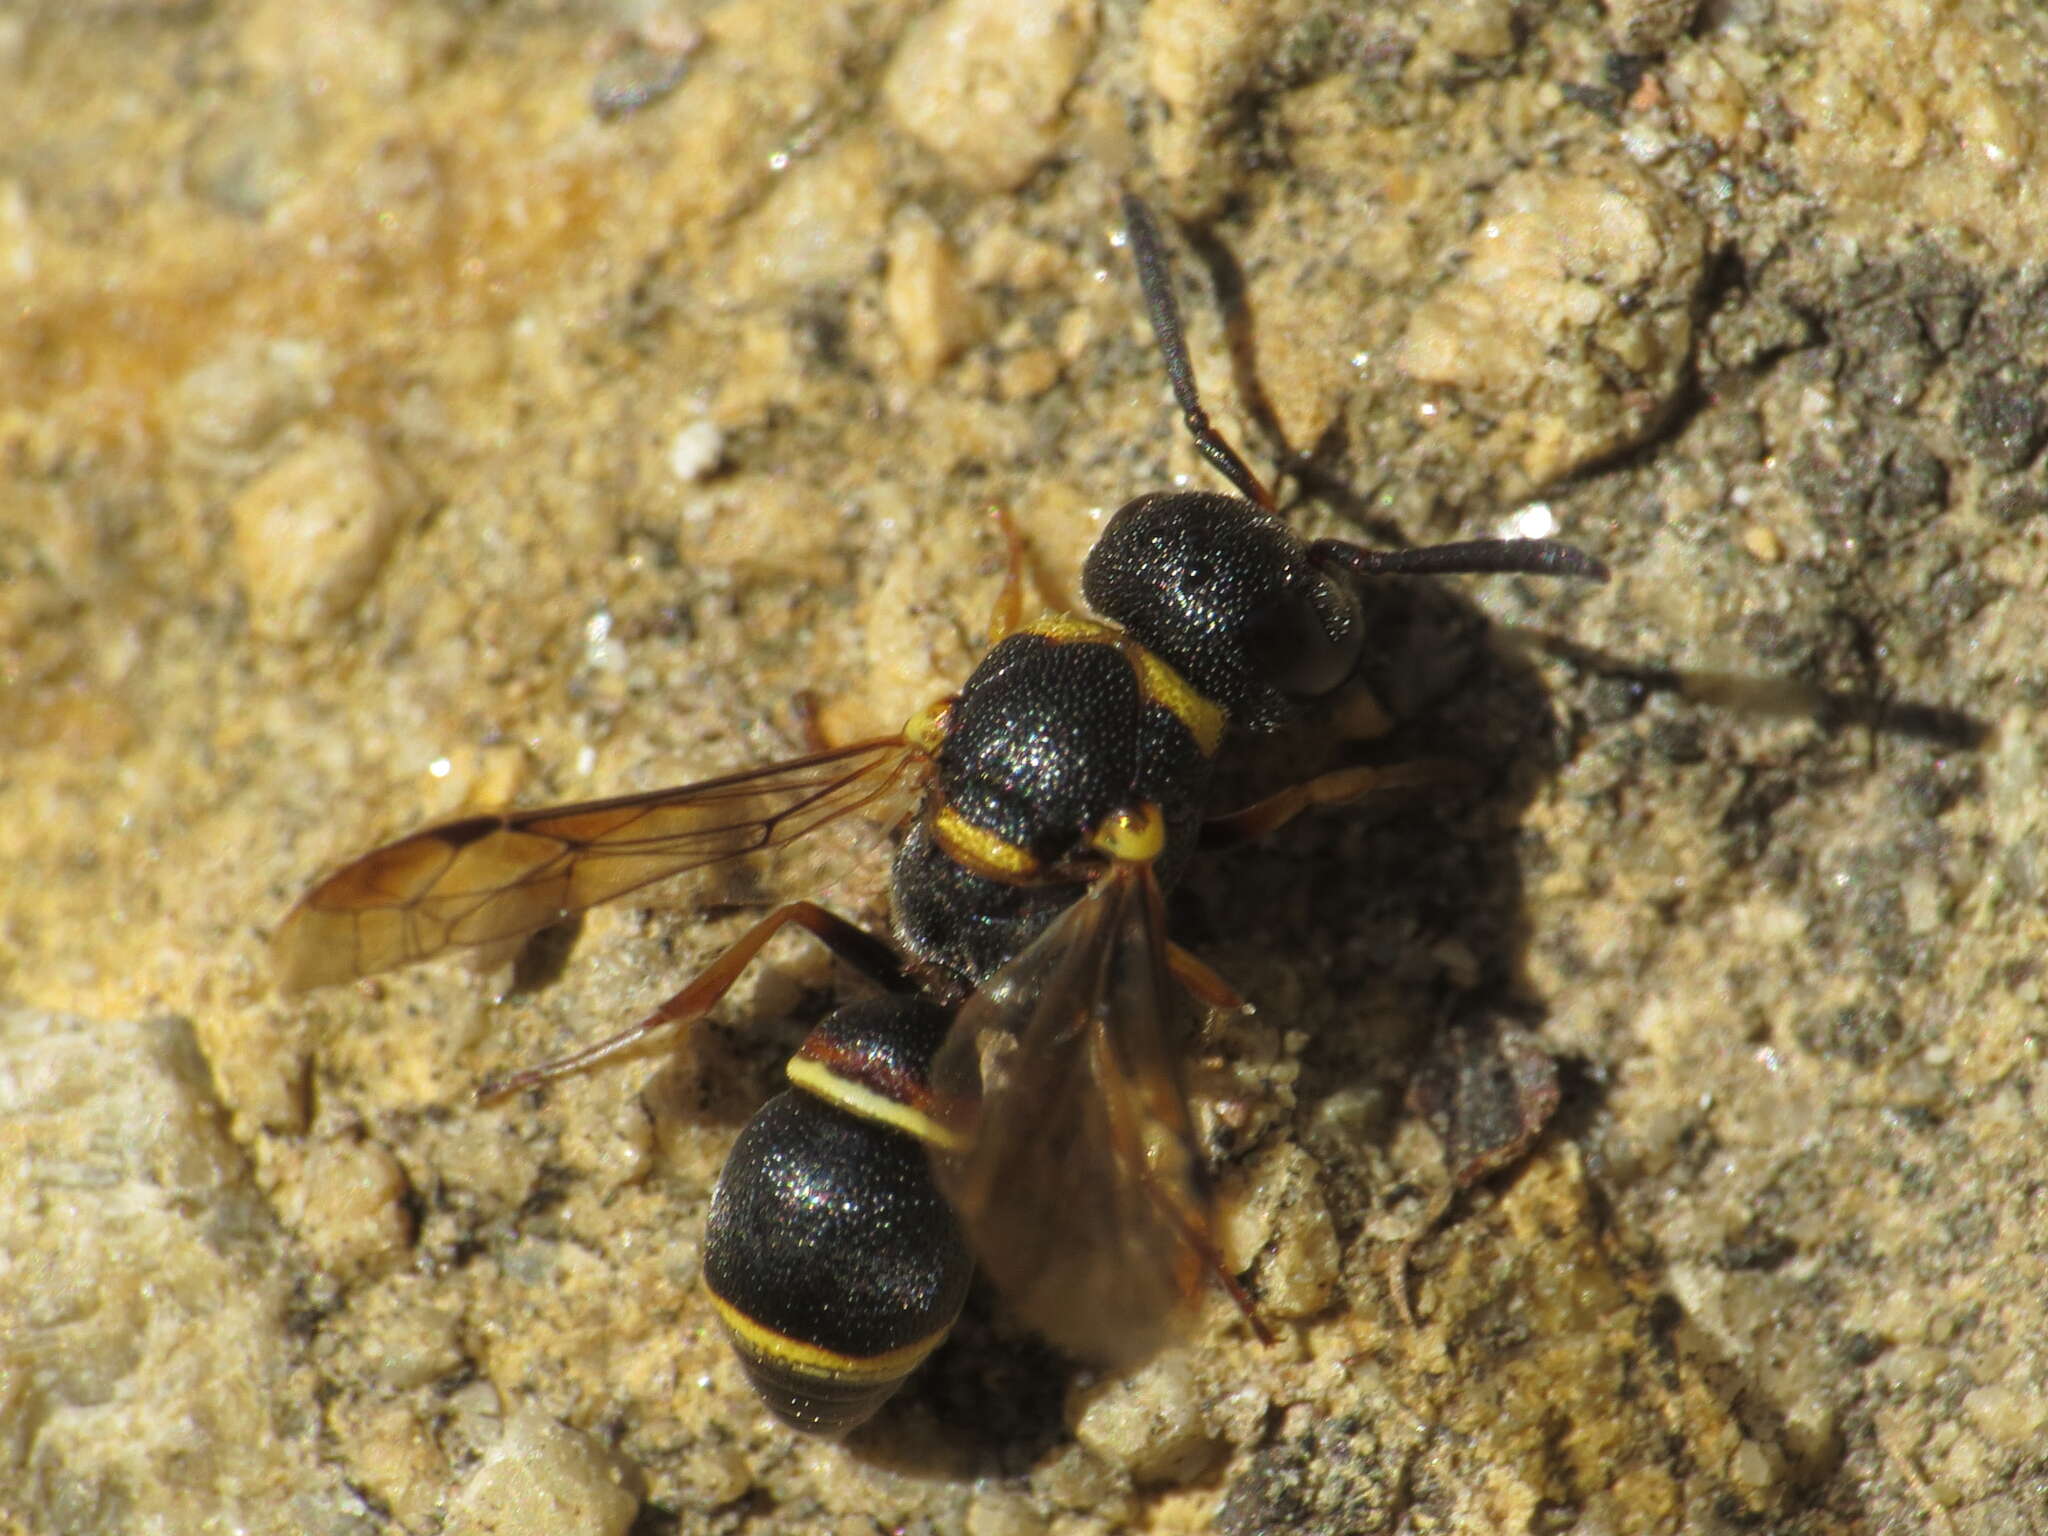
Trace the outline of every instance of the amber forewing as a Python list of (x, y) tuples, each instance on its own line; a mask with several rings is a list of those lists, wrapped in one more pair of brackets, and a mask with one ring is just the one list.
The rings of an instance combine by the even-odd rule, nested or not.
[(678, 788), (573, 805), (462, 818), (415, 833), (362, 856), (320, 882), (289, 913), (272, 940), (273, 961), (281, 990), (295, 992), (375, 974), (456, 949), (517, 940), (570, 915), (671, 877), (786, 846), (834, 820), (867, 809), (891, 818), (909, 811), (928, 765), (922, 753), (891, 736)]

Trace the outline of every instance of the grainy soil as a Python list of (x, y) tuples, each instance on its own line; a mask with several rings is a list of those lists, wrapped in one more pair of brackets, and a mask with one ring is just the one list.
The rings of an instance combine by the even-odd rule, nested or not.
[[(0, 1519), (26, 1532), (1253, 1533), (2030, 1532), (2048, 1528), (2048, 1130), (2041, 1101), (2048, 690), (2048, 15), (2029, 0), (1431, 0), (1377, 7), (1303, 0), (413, 3), (402, 0), (16, 0), (0, 17)], [(435, 815), (678, 784), (802, 750), (801, 693), (833, 739), (889, 732), (971, 668), (1003, 573), (996, 504), (1026, 538), (1036, 597), (1067, 608), (1098, 525), (1141, 489), (1214, 482), (1177, 425), (1119, 231), (1126, 184), (1166, 215), (1194, 357), (1212, 411), (1310, 532), (1388, 545), (1551, 530), (1611, 564), (1611, 583), (1379, 581), (1360, 695), (1383, 755), (1465, 763), (1467, 788), (1319, 814), (1197, 870), (1173, 898), (1174, 932), (1253, 1002), (1190, 1047), (1231, 1258), (1282, 1337), (1262, 1348), (1219, 1296), (1189, 1336), (1132, 1373), (1101, 1378), (1054, 1356), (977, 1291), (960, 1330), (873, 1424), (842, 1445), (790, 1436), (752, 1398), (699, 1286), (697, 1236), (724, 1151), (843, 978), (801, 942), (781, 944), (677, 1052), (476, 1111), (477, 1080), (588, 1041), (647, 1011), (785, 887), (883, 923), (887, 831), (851, 822), (746, 888), (652, 894), (592, 913), (556, 966), (522, 977), (450, 963), (286, 1000), (271, 988), (266, 935), (316, 873)], [(1559, 1107), (1523, 1157), (1458, 1194), (1418, 1083), (1492, 1038), (1556, 1061)], [(1252, 754), (1241, 783), (1296, 778), (1341, 746), (1325, 723)]]

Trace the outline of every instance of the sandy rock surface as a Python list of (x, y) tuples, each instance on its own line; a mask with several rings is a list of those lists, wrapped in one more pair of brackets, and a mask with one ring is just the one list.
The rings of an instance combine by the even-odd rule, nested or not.
[[(750, 1), (453, 7), (378, 0), (23, 5), (0, 12), (0, 1522), (28, 1532), (972, 1532), (2032, 1532), (2048, 1526), (2048, 1249), (2043, 1237), (2048, 551), (2048, 17), (2030, 0), (1047, 4)], [(780, 946), (677, 1053), (475, 1111), (471, 1087), (637, 1018), (735, 935), (771, 882), (882, 922), (886, 834), (848, 823), (750, 890), (651, 895), (592, 914), (559, 966), (519, 988), (452, 963), (288, 1000), (274, 994), (264, 940), (310, 878), (388, 834), (475, 806), (582, 799), (698, 779), (801, 750), (800, 690), (835, 739), (890, 731), (971, 667), (1002, 572), (989, 505), (1011, 509), (1047, 603), (1066, 607), (1099, 522), (1140, 489), (1212, 482), (1175, 420), (1118, 232), (1123, 183), (1167, 215), (1191, 344), (1212, 412), (1312, 532), (1385, 544), (1552, 530), (1612, 564), (1609, 586), (1469, 580), (1378, 586), (1366, 678), (1390, 753), (1471, 763), (1471, 790), (1315, 816), (1195, 873), (1174, 900), (1175, 933), (1255, 1003), (1191, 1049), (1231, 1254), (1282, 1336), (1261, 1349), (1225, 1304), (1140, 1370), (1104, 1380), (1057, 1359), (978, 1294), (955, 1337), (868, 1430), (837, 1446), (784, 1433), (752, 1399), (699, 1286), (697, 1239), (723, 1153), (841, 977), (804, 944)], [(1450, 1175), (1411, 1090), (1462, 1032), (1513, 1025), (1561, 1063), (1559, 1109), (1528, 1155), (1426, 1220)], [(1307, 730), (1247, 772), (1319, 761), (1331, 733)]]

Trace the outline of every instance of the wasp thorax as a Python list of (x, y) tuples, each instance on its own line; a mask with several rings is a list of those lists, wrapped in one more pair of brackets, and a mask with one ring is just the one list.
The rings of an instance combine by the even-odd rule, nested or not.
[(1129, 502), (1110, 520), (1083, 567), (1083, 592), (1096, 613), (1124, 628), (1249, 731), (1271, 731), (1293, 717), (1301, 703), (1331, 692), (1351, 674), (1362, 642), (1362, 623), (1356, 596), (1347, 582), (1316, 564), (1305, 541), (1276, 519), (1241, 498), (1202, 492), (1151, 493)]

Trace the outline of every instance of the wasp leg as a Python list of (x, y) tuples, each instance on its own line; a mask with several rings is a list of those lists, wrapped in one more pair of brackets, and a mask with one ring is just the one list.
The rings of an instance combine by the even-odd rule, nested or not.
[(1390, 1297), (1397, 1315), (1405, 1327), (1413, 1330), (1417, 1323), (1410, 1292), (1410, 1284), (1416, 1252), (1449, 1212), (1457, 1193), (1455, 1185), (1447, 1185), (1433, 1197), (1416, 1230), (1397, 1244), (1387, 1255), (1386, 1281)]
[(1029, 564), (1028, 552), (1007, 507), (997, 503), (989, 509), (1005, 547), (1005, 575), (989, 624), (987, 646), (992, 648), (1020, 628), (1024, 621), (1024, 583)]
[(1432, 787), (1471, 780), (1470, 768), (1454, 760), (1425, 758), (1387, 766), (1356, 766), (1323, 774), (1292, 786), (1236, 811), (1204, 821), (1200, 837), (1204, 848), (1226, 848), (1261, 839), (1306, 809), (1344, 804), (1381, 791)]
[(606, 1039), (562, 1057), (483, 1083), (475, 1093), (478, 1104), (491, 1105), (532, 1087), (643, 1053), (652, 1036), (699, 1020), (718, 1003), (771, 937), (792, 924), (810, 931), (836, 955), (886, 991), (907, 992), (915, 989), (900, 960), (888, 945), (851, 922), (808, 900), (781, 905), (754, 925), (696, 977), (647, 1016)]
[(823, 724), (823, 703), (817, 691), (808, 687), (796, 691), (791, 700), (791, 710), (793, 721), (805, 745), (806, 751), (815, 754), (828, 752), (841, 743), (834, 742)]
[(1192, 996), (1212, 1010), (1227, 1013), (1243, 1011), (1248, 1006), (1245, 1000), (1227, 980), (1198, 958), (1177, 944), (1168, 942), (1166, 959), (1169, 971)]
[(1256, 1341), (1267, 1348), (1277, 1344), (1277, 1335), (1258, 1313), (1255, 1304), (1234, 1275), (1230, 1273), (1221, 1255), (1211, 1246), (1204, 1245), (1201, 1249), (1202, 1259), (1245, 1321)]

